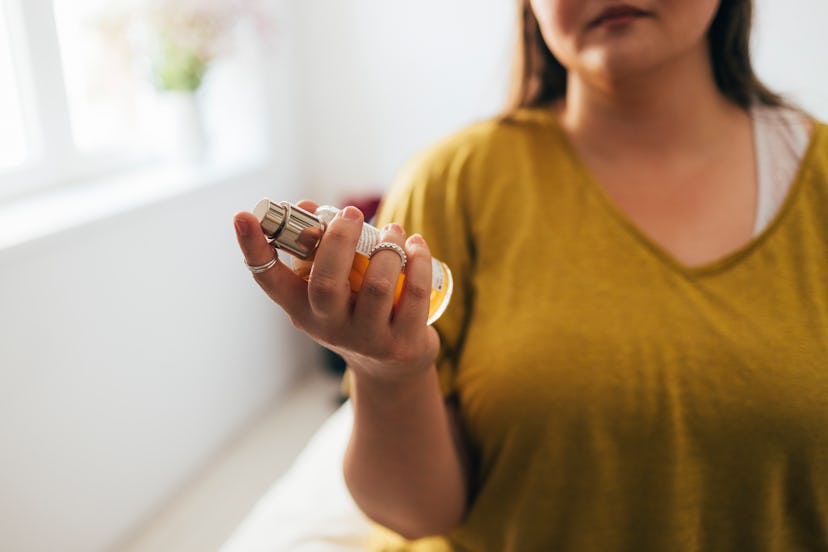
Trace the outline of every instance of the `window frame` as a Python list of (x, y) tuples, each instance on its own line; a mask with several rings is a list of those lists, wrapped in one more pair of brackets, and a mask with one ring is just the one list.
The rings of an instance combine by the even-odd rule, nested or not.
[(147, 164), (151, 157), (146, 154), (105, 152), (86, 153), (79, 150), (74, 138), (60, 42), (53, 0), (2, 0), (7, 11), (12, 54), (22, 104), (27, 146), (27, 158), (22, 164), (0, 171), (0, 202), (43, 191), (49, 188), (66, 186)]

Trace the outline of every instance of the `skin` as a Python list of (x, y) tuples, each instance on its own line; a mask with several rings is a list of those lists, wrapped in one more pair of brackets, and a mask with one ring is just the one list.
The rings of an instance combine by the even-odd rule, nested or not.
[(750, 115), (720, 94), (713, 78), (705, 34), (718, 6), (718, 0), (630, 0), (625, 4), (645, 11), (647, 15), (623, 25), (589, 25), (611, 3), (599, 1), (557, 0), (533, 0), (533, 6), (548, 46), (569, 72), (567, 97), (555, 107), (564, 130), (590, 171), (615, 204), (649, 238), (680, 263), (690, 266), (704, 265), (738, 249), (751, 241), (756, 207), (756, 175)]
[[(747, 114), (721, 97), (714, 84), (704, 35), (718, 5), (715, 0), (629, 0), (649, 14), (623, 24), (595, 26), (589, 24), (610, 3), (597, 0), (532, 0), (549, 48), (569, 71), (567, 98), (554, 107), (565, 131), (588, 168), (610, 197), (646, 234), (679, 261), (688, 264), (706, 263), (748, 242), (752, 230), (756, 184), (750, 123)], [(254, 278), (267, 294), (287, 312), (295, 326), (344, 357), (351, 368), (354, 424), (344, 464), (345, 480), (357, 504), (373, 520), (409, 538), (445, 533), (462, 521), (467, 507), (468, 471), (452, 408), (441, 399), (434, 363), (440, 341), (435, 331), (426, 325), (430, 275), (429, 248), (419, 235), (408, 237), (396, 224), (383, 229), (383, 239), (403, 246), (408, 256), (406, 286), (396, 308), (391, 295), (401, 267), (395, 252), (382, 250), (371, 260), (362, 290), (353, 296), (346, 281), (363, 217), (355, 208), (346, 208), (330, 225), (321, 242), (307, 282), (281, 263)], [(248, 263), (260, 266), (274, 257), (253, 215), (243, 212), (234, 217), (238, 241)], [(305, 201), (299, 205), (312, 211), (317, 205)]]
[[(409, 538), (445, 533), (460, 522), (466, 507), (466, 467), (451, 408), (442, 399), (434, 363), (440, 342), (435, 330), (426, 325), (431, 278), (430, 250), (420, 235), (407, 238), (403, 229), (394, 223), (382, 230), (382, 239), (403, 246), (407, 255), (406, 284), (396, 308), (393, 304), (394, 287), (400, 272), (400, 259), (394, 251), (381, 250), (371, 259), (360, 291), (353, 296), (347, 281), (363, 220), (361, 212), (348, 206), (331, 222), (320, 243), (307, 282), (282, 263), (253, 277), (268, 295), (288, 313), (294, 325), (320, 343), (341, 354), (350, 368), (354, 424), (345, 459), (344, 472), (346, 483), (356, 503), (371, 519)], [(239, 243), (248, 264), (261, 265), (273, 258), (274, 251), (266, 241), (256, 218), (249, 212), (238, 213), (234, 220)], [(298, 205), (313, 212), (316, 204), (306, 201)]]

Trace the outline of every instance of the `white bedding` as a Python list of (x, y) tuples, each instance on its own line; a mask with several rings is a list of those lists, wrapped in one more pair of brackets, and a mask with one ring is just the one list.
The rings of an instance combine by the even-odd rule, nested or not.
[(342, 474), (342, 463), (352, 422), (351, 402), (346, 402), (321, 426), (285, 475), (278, 480), (258, 503), (221, 549), (221, 552), (346, 552), (365, 550), (370, 526), (368, 521), (353, 502), (345, 486)]

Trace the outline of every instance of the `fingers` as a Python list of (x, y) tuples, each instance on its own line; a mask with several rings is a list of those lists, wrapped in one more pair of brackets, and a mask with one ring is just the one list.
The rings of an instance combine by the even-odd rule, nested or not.
[[(291, 317), (299, 319), (308, 308), (307, 303), (307, 290), (304, 282), (281, 262), (277, 262), (272, 268), (264, 272), (253, 275), (255, 280), (272, 299), (286, 310)], [(267, 241), (257, 219), (252, 213), (240, 212), (234, 218), (237, 239), (245, 260), (250, 266), (258, 266), (266, 264), (273, 259), (276, 254), (275, 250)]]
[(328, 226), (317, 249), (308, 283), (308, 296), (311, 309), (316, 316), (326, 320), (341, 319), (350, 316), (351, 292), (348, 278), (353, 264), (356, 246), (362, 229), (363, 219), (362, 213), (356, 208), (349, 206), (340, 211)]
[(299, 201), (296, 205), (301, 208), (311, 213), (315, 212), (319, 206), (316, 202), (311, 200), (306, 199)]
[(408, 238), (405, 244), (408, 259), (405, 272), (406, 276), (404, 285), (396, 307), (393, 322), (395, 331), (401, 334), (415, 331), (425, 326), (428, 317), (432, 277), (432, 264), (430, 251), (424, 239), (418, 233)]
[[(306, 280), (308, 279), (313, 262), (313, 260), (303, 260), (296, 257), (291, 257), (288, 264), (289, 264), (296, 274)], [(319, 206), (317, 203), (311, 200), (301, 200), (295, 205), (313, 214)]]
[[(354, 320), (360, 323), (364, 321), (370, 324), (386, 326), (390, 319), (402, 266), (402, 260), (399, 254), (391, 249), (377, 251), (371, 258), (365, 273), (361, 287), (358, 293), (354, 309)], [(398, 224), (390, 224), (382, 230), (380, 241), (389, 242), (403, 247), (405, 240), (404, 230)]]
[[(401, 278), (402, 266), (400, 255), (392, 248), (378, 250), (367, 264), (359, 292), (352, 293), (349, 277), (358, 273), (354, 266), (356, 246), (363, 229), (363, 214), (355, 207), (345, 207), (328, 225), (316, 250), (307, 282), (281, 261), (253, 277), (269, 296), (287, 312), (294, 324), (320, 343), (354, 356), (365, 370), (379, 373), (383, 370), (412, 369), (432, 364), (440, 341), (435, 330), (426, 326), (431, 290), (431, 256), (425, 241), (416, 235), (407, 240), (404, 230), (394, 223), (383, 229), (380, 239), (400, 247), (406, 252), (405, 278)], [(234, 218), (238, 241), (247, 263), (252, 266), (264, 266), (274, 259), (275, 252), (263, 233), (257, 218), (252, 213), (240, 212)], [(304, 201), (298, 204), (303, 209), (315, 211), (317, 207), (314, 202)], [(360, 257), (359, 272), (365, 267), (364, 258)]]
[(248, 264), (253, 265), (261, 265), (266, 263), (273, 258), (275, 252), (273, 248), (267, 241), (261, 229), (257, 218), (250, 213), (240, 212), (234, 218), (234, 224), (236, 228), (237, 239), (240, 247)]

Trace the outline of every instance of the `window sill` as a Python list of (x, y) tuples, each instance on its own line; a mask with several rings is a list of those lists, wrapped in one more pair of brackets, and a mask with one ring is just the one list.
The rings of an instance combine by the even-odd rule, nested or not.
[(182, 195), (192, 191), (223, 182), (257, 170), (264, 170), (269, 166), (266, 159), (247, 159), (213, 164), (193, 165), (182, 164), (158, 166), (94, 180), (82, 185), (55, 189), (0, 204), (0, 252), (92, 222), (147, 205)]

